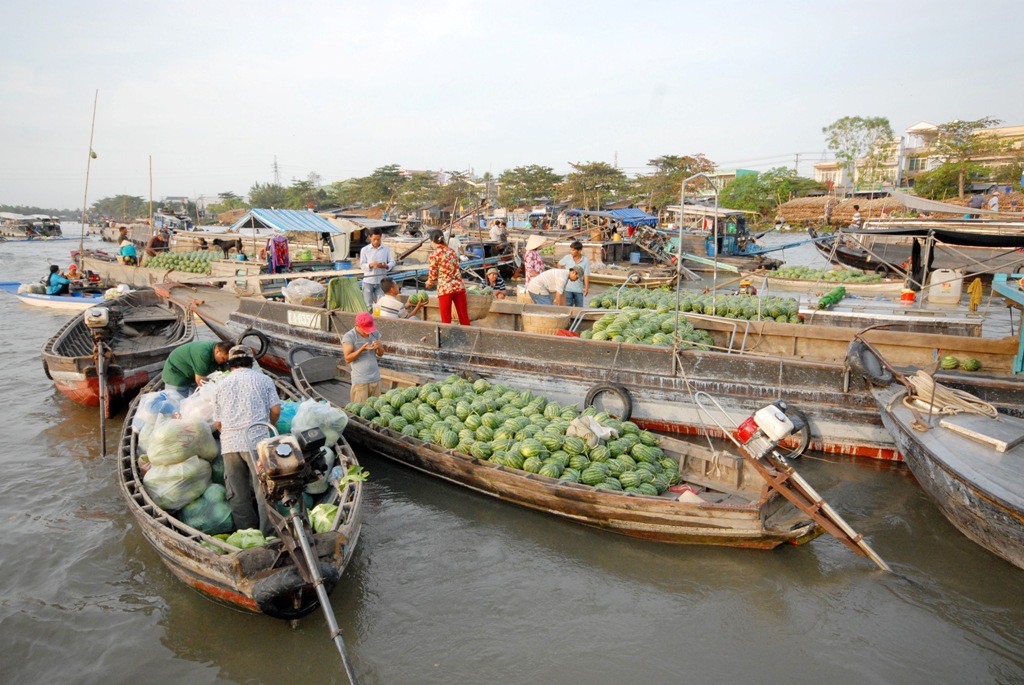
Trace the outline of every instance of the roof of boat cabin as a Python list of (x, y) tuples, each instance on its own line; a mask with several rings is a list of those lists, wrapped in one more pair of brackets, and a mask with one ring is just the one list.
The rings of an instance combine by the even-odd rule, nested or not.
[(232, 225), (230, 230), (260, 228), (277, 229), (287, 232), (341, 233), (344, 232), (331, 224), (328, 220), (314, 212), (299, 210), (275, 209), (252, 209)]

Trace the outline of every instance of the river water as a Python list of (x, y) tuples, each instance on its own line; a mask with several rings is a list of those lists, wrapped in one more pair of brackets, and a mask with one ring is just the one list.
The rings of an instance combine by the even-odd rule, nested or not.
[[(595, 531), (499, 502), (370, 457), (363, 460), (370, 473), (362, 536), (350, 567), (331, 599), (362, 683), (561, 683), (776, 682), (813, 683), (1024, 682), (1024, 574), (966, 539), (947, 523), (904, 468), (809, 454), (797, 467), (895, 569), (889, 576), (826, 536), (802, 546), (758, 551), (658, 545)], [(42, 372), (38, 350), (67, 317), (34, 310), (0, 293), (0, 387), (5, 411), (0, 438), (0, 521), (0, 683), (342, 683), (345, 679), (320, 613), (303, 619), (298, 626), (230, 611), (197, 595), (174, 578), (141, 536), (116, 490), (113, 458), (99, 456), (97, 415), (57, 394)], [(0, 280), (36, 280), (45, 272), (48, 258), (65, 265), (70, 241), (44, 244), (0, 244)]]

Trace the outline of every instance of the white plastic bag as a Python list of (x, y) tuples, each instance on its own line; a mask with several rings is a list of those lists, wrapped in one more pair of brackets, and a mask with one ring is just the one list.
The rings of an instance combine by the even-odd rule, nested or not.
[(293, 434), (316, 427), (321, 429), (325, 432), (327, 446), (332, 447), (337, 444), (343, 431), (347, 425), (347, 415), (342, 411), (327, 404), (310, 399), (302, 402), (296, 412), (291, 425)]
[(143, 394), (140, 398), (137, 410), (132, 422), (132, 429), (137, 433), (141, 433), (145, 426), (154, 424), (158, 415), (170, 416), (176, 414), (180, 408), (181, 397), (174, 391), (162, 391)]
[(201, 420), (190, 420), (160, 416), (147, 437), (146, 453), (154, 467), (181, 463), (194, 455), (211, 462), (218, 454), (218, 445), (212, 434), (210, 424)]
[(213, 403), (197, 392), (185, 399), (180, 404), (180, 415), (182, 419), (194, 421), (212, 421), (214, 412), (214, 407)]
[(300, 304), (310, 304), (314, 301), (321, 300), (325, 297), (326, 287), (321, 283), (303, 278), (293, 279), (286, 287), (282, 288), (282, 294), (287, 303)]
[(193, 456), (179, 463), (161, 466), (153, 465), (143, 479), (145, 489), (156, 504), (167, 511), (176, 511), (201, 496), (211, 484), (212, 469), (209, 463)]
[(581, 415), (571, 422), (566, 432), (566, 436), (577, 437), (582, 439), (587, 443), (589, 447), (594, 447), (605, 441), (618, 437), (618, 431), (603, 425), (591, 416), (587, 415)]
[(303, 490), (312, 495), (317, 495), (322, 494), (327, 491), (329, 484), (329, 474), (336, 460), (335, 451), (329, 448), (325, 448), (325, 459), (326, 467), (325, 474), (319, 479), (308, 484)]

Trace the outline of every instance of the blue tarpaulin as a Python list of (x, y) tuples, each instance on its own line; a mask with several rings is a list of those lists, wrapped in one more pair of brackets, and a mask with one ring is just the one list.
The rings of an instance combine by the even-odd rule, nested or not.
[(259, 228), (272, 229), (278, 229), (287, 232), (308, 232), (336, 234), (345, 232), (337, 228), (324, 218), (313, 212), (299, 210), (271, 209), (252, 209), (241, 219), (231, 226), (231, 230)]
[(608, 210), (607, 214), (614, 219), (626, 226), (636, 227), (641, 225), (645, 226), (656, 227), (658, 223), (657, 217), (635, 208), (620, 209)]

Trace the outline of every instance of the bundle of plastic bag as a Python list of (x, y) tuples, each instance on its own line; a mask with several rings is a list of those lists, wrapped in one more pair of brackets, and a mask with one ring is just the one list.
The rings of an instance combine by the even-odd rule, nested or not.
[(207, 400), (204, 396), (197, 392), (181, 401), (179, 412), (182, 419), (197, 421), (213, 421), (214, 407), (212, 402)]
[(144, 393), (140, 398), (137, 410), (132, 422), (132, 429), (137, 433), (141, 433), (145, 425), (152, 425), (156, 422), (157, 416), (162, 415), (168, 416), (179, 413), (181, 398), (176, 392), (170, 391)]
[(206, 381), (200, 385), (194, 394), (199, 396), (206, 402), (213, 406), (218, 386), (218, 382), (229, 375), (229, 372), (219, 371), (215, 371), (206, 377)]
[(20, 284), (17, 291), (18, 294), (23, 294), (27, 293), (32, 294), (45, 294), (45, 288), (42, 284), (36, 283), (29, 283), (27, 284)]
[(191, 457), (196, 456), (211, 462), (218, 455), (218, 445), (212, 434), (210, 424), (205, 421), (199, 421), (160, 416), (147, 436), (146, 453), (154, 466), (163, 466), (179, 463)]
[(205, 490), (201, 496), (184, 507), (181, 512), (180, 517), (184, 523), (207, 534), (218, 534), (229, 533), (234, 529), (231, 508), (226, 499), (226, 488), (222, 485), (212, 484)]
[(614, 429), (604, 426), (591, 416), (587, 415), (582, 415), (572, 420), (566, 432), (566, 436), (582, 438), (590, 447), (594, 447), (608, 440), (618, 437), (618, 432)]
[(290, 433), (292, 429), (292, 422), (301, 403), (289, 401), (284, 401), (281, 405), (280, 414), (277, 423), (277, 428), (279, 433)]
[(320, 428), (325, 432), (327, 446), (335, 446), (348, 423), (347, 415), (339, 409), (335, 408), (324, 402), (320, 402), (310, 399), (302, 402), (297, 410), (290, 429), (293, 434), (312, 428)]
[(335, 451), (329, 448), (325, 448), (325, 458), (326, 468), (324, 476), (317, 480), (310, 483), (304, 488), (305, 492), (316, 495), (322, 494), (327, 491), (329, 484), (329, 474), (336, 460)]
[(338, 509), (338, 505), (322, 503), (313, 508), (309, 515), (310, 522), (313, 528), (316, 533), (324, 533), (331, 530)]
[(258, 529), (241, 529), (231, 534), (226, 540), (227, 543), (241, 549), (244, 549), (261, 546), (267, 543), (267, 538)]
[(211, 484), (211, 467), (209, 463), (195, 456), (178, 463), (164, 466), (153, 466), (144, 477), (143, 483), (151, 499), (160, 507), (168, 511), (175, 511), (183, 507), (202, 495)]
[(284, 298), (287, 303), (306, 305), (310, 305), (323, 304), (325, 298), (326, 290), (325, 286), (321, 283), (303, 278), (299, 278), (293, 280), (286, 286), (281, 291)]

